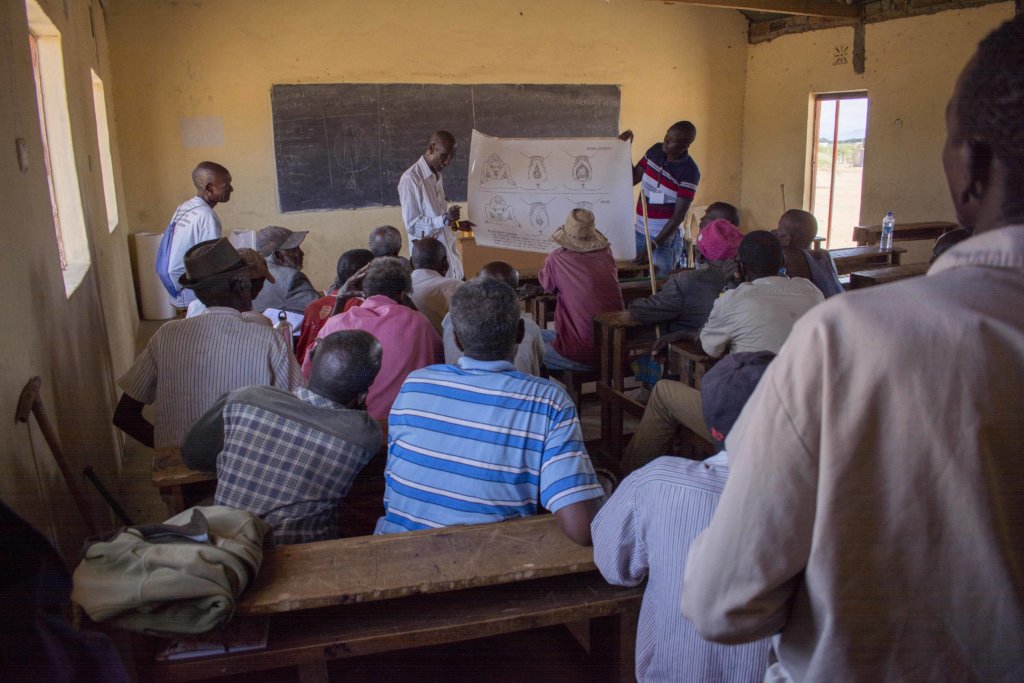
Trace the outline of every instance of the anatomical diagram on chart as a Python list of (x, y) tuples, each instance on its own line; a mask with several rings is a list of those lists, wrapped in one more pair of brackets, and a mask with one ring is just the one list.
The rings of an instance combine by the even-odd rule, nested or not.
[(468, 185), (468, 219), (474, 223), (476, 244), (525, 251), (548, 253), (558, 247), (551, 237), (573, 208), (584, 208), (594, 212), (598, 229), (610, 240), (615, 259), (626, 260), (634, 257), (632, 169), (629, 144), (615, 138), (561, 138), (555, 139), (495, 138), (474, 130), (471, 139)]

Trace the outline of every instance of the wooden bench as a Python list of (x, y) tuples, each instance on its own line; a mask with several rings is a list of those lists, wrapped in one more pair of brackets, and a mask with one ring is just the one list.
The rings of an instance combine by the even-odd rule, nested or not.
[(624, 412), (639, 417), (643, 415), (644, 405), (625, 395), (625, 380), (631, 360), (648, 352), (655, 339), (653, 327), (644, 325), (631, 317), (627, 310), (596, 315), (593, 321), (595, 342), (599, 350), (599, 378), (597, 384), (597, 392), (601, 407), (601, 426), (602, 448), (606, 456), (616, 461), (620, 461), (625, 444), (625, 436), (623, 432)]
[(923, 275), (927, 272), (930, 264), (926, 263), (896, 265), (873, 269), (853, 272), (850, 276), (850, 289), (858, 289), (873, 286), (912, 277)]
[(900, 247), (894, 247), (890, 250), (882, 250), (877, 246), (868, 246), (829, 250), (835, 262), (837, 271), (840, 276), (871, 267), (877, 267), (887, 265), (900, 265), (900, 255), (907, 250)]
[(270, 622), (267, 649), (192, 660), (157, 662), (151, 657), (157, 647), (153, 639), (138, 637), (140, 648), (136, 662), (139, 681), (188, 681), (284, 667), (297, 667), (301, 681), (327, 681), (327, 661), (404, 649), (455, 642), (566, 623), (582, 643), (587, 643), (592, 657), (605, 667), (599, 680), (632, 680), (636, 620), (643, 588), (623, 589), (607, 585), (596, 571), (591, 549), (576, 545), (560, 532), (552, 514), (505, 522), (284, 546), (268, 551), (257, 580), (242, 597), (236, 609), (239, 616), (269, 616)]
[(692, 387), (699, 390), (703, 376), (720, 359), (709, 356), (705, 353), (699, 340), (682, 340), (674, 341), (669, 344), (669, 352), (676, 360), (680, 370), (680, 380)]
[[(935, 240), (943, 234), (958, 227), (955, 223), (940, 221), (906, 223), (897, 222), (894, 228), (893, 241), (928, 240)], [(853, 240), (860, 246), (878, 245), (882, 230), (881, 224), (855, 226), (853, 230)]]
[(176, 447), (154, 449), (153, 457), (152, 484), (158, 488), (172, 515), (184, 510), (190, 489), (197, 488), (204, 491), (210, 488), (210, 482), (216, 483), (216, 472), (192, 470), (181, 461), (180, 450)]

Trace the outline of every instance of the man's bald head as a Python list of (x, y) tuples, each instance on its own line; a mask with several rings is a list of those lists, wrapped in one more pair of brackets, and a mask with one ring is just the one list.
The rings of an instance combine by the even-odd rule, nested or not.
[(377, 227), (372, 230), (369, 236), (368, 243), (369, 250), (373, 253), (374, 257), (387, 256), (398, 256), (402, 246), (402, 236), (398, 229), (390, 225), (383, 225)]
[(313, 357), (311, 374), (308, 384), (310, 390), (335, 402), (347, 405), (357, 399), (362, 399), (380, 370), (382, 357), (382, 347), (374, 336), (362, 330), (344, 330), (327, 335), (317, 343)]
[(502, 261), (495, 261), (484, 265), (478, 273), (478, 277), (497, 280), (505, 283), (514, 290), (518, 288), (519, 284), (519, 273), (512, 265)]
[(453, 135), (449, 131), (440, 130), (433, 133), (428, 144), (428, 148), (424, 154), (424, 158), (431, 170), (435, 173), (439, 174), (449, 165), (454, 158), (456, 150), (456, 141)]
[(443, 243), (431, 236), (414, 241), (412, 249), (411, 260), (412, 267), (417, 270), (422, 269), (433, 270), (441, 274), (447, 273), (448, 267), (447, 251)]
[(818, 224), (815, 216), (807, 211), (796, 209), (792, 209), (787, 211), (780, 217), (776, 231), (776, 235), (784, 248), (809, 249), (818, 231)]
[(233, 191), (231, 175), (225, 167), (215, 162), (203, 161), (196, 166), (192, 173), (192, 180), (197, 192), (197, 196), (201, 197), (212, 207), (219, 203), (223, 203), (229, 201), (232, 190)]

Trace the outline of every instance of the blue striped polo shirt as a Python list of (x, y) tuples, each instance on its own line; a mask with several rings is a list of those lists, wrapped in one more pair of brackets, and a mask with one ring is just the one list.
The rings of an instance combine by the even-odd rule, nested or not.
[(385, 516), (378, 521), (376, 533), (390, 533), (463, 524), (487, 523), (536, 514), (540, 505), (553, 512), (572, 504), (604, 496), (582, 441), (580, 425), (574, 404), (564, 390), (553, 382), (519, 372), (507, 361), (481, 361), (463, 356), (456, 365), (434, 365), (412, 372), (403, 384), (389, 416), (389, 445), (386, 471)]

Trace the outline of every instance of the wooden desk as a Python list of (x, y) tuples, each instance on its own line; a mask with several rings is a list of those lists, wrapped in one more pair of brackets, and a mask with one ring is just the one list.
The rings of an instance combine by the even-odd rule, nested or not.
[(604, 667), (598, 680), (632, 680), (636, 618), (644, 588), (623, 589), (607, 585), (594, 568), (592, 549), (575, 545), (561, 533), (552, 514), (492, 524), (454, 527), (399, 534), (354, 538), (280, 547), (269, 550), (255, 584), (240, 598), (238, 614), (269, 616), (270, 626), (267, 649), (195, 660), (152, 662), (153, 641), (141, 647), (137, 662), (140, 681), (189, 681), (283, 667), (297, 667), (301, 681), (326, 681), (329, 660), (460, 641), (559, 624), (587, 623), (585, 637), (591, 653)]
[(926, 263), (915, 263), (917, 264), (896, 265), (873, 269), (853, 272), (850, 277), (850, 289), (858, 289), (923, 275), (927, 272), (930, 264)]
[(190, 469), (182, 462), (179, 448), (155, 448), (153, 456), (152, 482), (160, 491), (161, 495), (167, 503), (172, 515), (185, 510), (185, 487), (206, 482), (216, 482), (216, 472), (199, 471)]
[(646, 326), (634, 320), (627, 311), (600, 314), (594, 317), (594, 341), (598, 345), (600, 362), (597, 392), (601, 405), (601, 420), (602, 448), (607, 456), (615, 461), (620, 461), (625, 444), (623, 431), (624, 411), (637, 416), (643, 416), (644, 405), (625, 396), (624, 383), (630, 359), (648, 352), (654, 341), (654, 326)]
[[(940, 221), (930, 221), (926, 222), (906, 223), (897, 222), (894, 228), (894, 241), (924, 240), (925, 239), (934, 240), (946, 232), (959, 227), (955, 223)], [(882, 228), (881, 224), (854, 226), (853, 233), (853, 239), (859, 247), (879, 244)]]
[[(638, 265), (632, 261), (616, 261), (619, 280), (624, 279), (638, 278), (646, 276), (649, 268), (645, 265)], [(532, 268), (528, 267), (518, 269), (520, 286), (527, 284), (539, 284), (538, 274), (542, 268)]]
[(907, 251), (901, 247), (894, 247), (888, 251), (883, 251), (877, 245), (829, 250), (835, 262), (838, 274), (843, 275), (867, 268), (886, 265), (899, 265), (901, 254)]
[(669, 353), (678, 361), (680, 372), (680, 380), (692, 387), (699, 390), (701, 386), (701, 381), (704, 375), (719, 359), (706, 355), (698, 339), (673, 341), (669, 345)]

